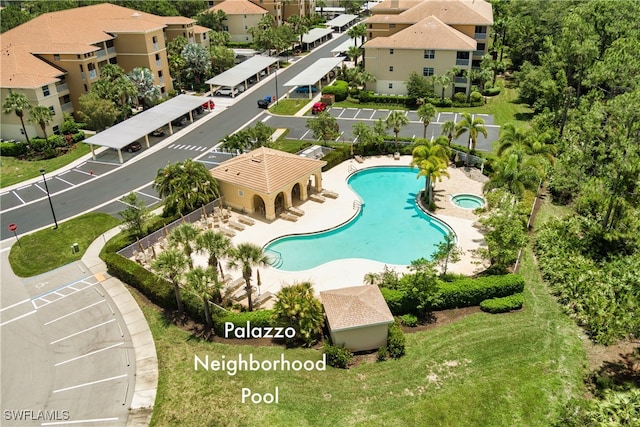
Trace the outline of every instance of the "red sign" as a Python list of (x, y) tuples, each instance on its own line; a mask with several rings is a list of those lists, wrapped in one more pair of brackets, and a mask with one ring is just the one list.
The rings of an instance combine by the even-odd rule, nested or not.
[(8, 227), (9, 231), (14, 232), (16, 231), (18, 227), (17, 224), (13, 223), (9, 224)]

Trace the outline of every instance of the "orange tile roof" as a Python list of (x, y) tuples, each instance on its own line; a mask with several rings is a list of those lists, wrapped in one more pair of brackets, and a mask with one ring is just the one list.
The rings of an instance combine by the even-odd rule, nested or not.
[(493, 14), (491, 4), (483, 0), (426, 0), (416, 3), (412, 7), (406, 2), (407, 9), (398, 14), (391, 14), (379, 13), (391, 8), (387, 6), (392, 4), (394, 0), (386, 0), (371, 10), (375, 11), (379, 6), (379, 12), (367, 19), (365, 23), (415, 23), (431, 15), (435, 16), (448, 25), (493, 25)]
[(473, 39), (444, 23), (434, 16), (430, 16), (417, 23), (388, 37), (377, 37), (365, 43), (364, 48), (382, 48), (415, 49), (453, 50), (470, 51), (476, 50), (477, 42)]
[(199, 25), (196, 25), (192, 28), (194, 28), (194, 33), (207, 33), (212, 30), (210, 28)]
[(265, 194), (269, 194), (278, 191), (287, 185), (305, 176), (314, 172), (326, 164), (326, 162), (307, 158), (277, 150), (261, 147), (252, 151), (225, 161), (211, 171), (212, 176), (218, 180), (230, 183)]
[(62, 76), (65, 72), (49, 64), (17, 46), (9, 46), (1, 50), (0, 59), (0, 87), (17, 89), (20, 88), (35, 88), (54, 83), (60, 80), (57, 76)]
[(261, 7), (247, 0), (226, 0), (218, 4), (208, 10), (210, 12), (214, 12), (220, 10), (224, 12), (228, 15), (256, 14), (266, 14), (269, 12)]
[(195, 20), (193, 19), (181, 16), (165, 16), (163, 17), (157, 17), (162, 19), (165, 24), (186, 24), (195, 23)]
[(376, 285), (364, 285), (344, 288), (320, 292), (320, 296), (331, 330), (336, 331), (352, 329), (369, 326), (393, 323), (394, 319), (379, 289)]

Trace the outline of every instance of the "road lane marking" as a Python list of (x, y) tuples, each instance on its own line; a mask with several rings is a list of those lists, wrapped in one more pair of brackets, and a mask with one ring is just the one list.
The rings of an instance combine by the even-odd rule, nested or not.
[(269, 114), (268, 116), (267, 116), (263, 119), (260, 121), (263, 123), (269, 120), (271, 117)]
[(115, 319), (111, 319), (111, 320), (98, 324), (80, 331), (69, 335), (59, 339), (51, 342), (50, 344), (52, 345), (62, 341), (73, 337), (83, 333), (100, 327), (113, 322), (115, 321)]
[(55, 367), (86, 357), (114, 348), (120, 346), (124, 344), (124, 342), (121, 342), (98, 350), (97, 350), (66, 360), (55, 364), (54, 367)]
[(10, 320), (0, 323), (0, 327), (4, 326), (18, 320), (35, 313), (37, 312), (37, 310), (33, 310), (33, 311), (26, 313)]
[(140, 194), (156, 200), (163, 200), (159, 198), (155, 196), (154, 196), (140, 191), (136, 192)]
[(86, 423), (105, 422), (109, 422), (118, 421), (119, 419), (117, 416), (112, 418), (102, 418), (92, 419), (78, 420), (68, 421), (50, 422), (42, 423), (41, 426), (53, 426), (59, 425), (82, 424)]
[(77, 385), (59, 389), (55, 390), (53, 390), (53, 393), (64, 392), (62, 391), (67, 391), (83, 387), (96, 384), (123, 378), (127, 377), (127, 374), (123, 374), (121, 375), (112, 377), (94, 381)]
[(48, 322), (44, 323), (44, 326), (47, 326), (55, 322), (63, 319), (67, 317), (78, 313), (82, 311), (107, 301), (101, 300), (92, 304), (59, 317)]

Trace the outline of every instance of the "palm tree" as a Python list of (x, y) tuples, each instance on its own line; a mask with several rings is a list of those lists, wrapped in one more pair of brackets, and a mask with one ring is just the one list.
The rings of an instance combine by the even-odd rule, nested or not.
[(445, 122), (444, 122), (442, 126), (442, 135), (446, 135), (448, 139), (448, 146), (451, 147), (451, 142), (453, 138), (454, 133), (456, 129), (456, 125), (454, 121), (450, 120)]
[(445, 74), (446, 75), (441, 75), (436, 77), (435, 81), (436, 83), (441, 85), (441, 99), (444, 100), (446, 88), (450, 85), (452, 81), (450, 77), (449, 76)]
[(422, 140), (419, 145), (416, 145), (412, 152), (413, 157), (410, 166), (413, 167), (417, 166), (420, 170), (417, 177), (425, 176), (425, 192), (427, 204), (429, 207), (433, 200), (433, 182), (437, 179), (441, 179), (442, 176), (449, 176), (447, 169), (449, 161), (448, 151), (442, 143), (446, 143), (446, 138), (441, 136), (435, 141)]
[(196, 83), (200, 83), (207, 74), (210, 73), (211, 67), (211, 58), (209, 52), (203, 47), (195, 43), (188, 43), (182, 50), (181, 55), (185, 60), (185, 65), (184, 74), (187, 79), (191, 79)]
[(154, 76), (148, 68), (140, 67), (136, 67), (127, 75), (130, 81), (135, 85), (137, 92), (138, 103), (142, 105), (145, 108), (152, 106), (160, 96), (160, 90), (155, 84)]
[(44, 134), (44, 139), (47, 140), (47, 136), (46, 129), (47, 125), (52, 122), (52, 115), (51, 110), (47, 107), (38, 105), (34, 107), (30, 110), (30, 115), (29, 122), (39, 125), (42, 130)]
[(208, 264), (214, 270), (219, 269), (220, 273), (220, 277), (224, 277), (224, 273), (222, 267), (222, 263), (220, 262), (220, 258), (228, 254), (232, 247), (231, 240), (222, 233), (208, 230), (196, 237), (196, 249), (200, 251), (205, 251), (208, 255)]
[(423, 135), (424, 140), (427, 138), (426, 134), (428, 125), (429, 125), (431, 120), (437, 112), (436, 108), (430, 103), (424, 103), (418, 108), (417, 113), (418, 117), (423, 121), (424, 128)]
[(472, 118), (471, 114), (466, 112), (462, 114), (462, 119), (456, 126), (455, 138), (457, 138), (465, 132), (469, 131), (469, 141), (467, 148), (466, 164), (469, 165), (469, 158), (471, 149), (475, 150), (477, 141), (478, 134), (481, 133), (486, 139), (488, 133), (484, 125), (484, 120), (478, 117)]
[(525, 146), (527, 143), (527, 141), (530, 137), (529, 133), (523, 128), (516, 128), (512, 123), (508, 123), (501, 129), (499, 139), (499, 144), (497, 152), (498, 156), (502, 156), (505, 151), (514, 146)]
[(242, 275), (245, 281), (245, 288), (247, 295), (249, 312), (253, 310), (251, 280), (253, 267), (267, 266), (268, 260), (261, 247), (250, 243), (242, 243), (234, 249), (230, 251), (230, 259), (227, 264), (231, 268), (240, 268), (242, 271)]
[(360, 37), (361, 39), (361, 46), (364, 42), (364, 38), (366, 35), (366, 27), (364, 23), (363, 23), (355, 25), (347, 30), (347, 33), (350, 38), (354, 39), (354, 46), (357, 46), (357, 38)]
[(5, 101), (3, 105), (3, 113), (8, 114), (15, 113), (20, 120), (22, 127), (27, 143), (31, 142), (30, 141), (26, 129), (24, 121), (24, 112), (30, 110), (32, 107), (28, 99), (24, 94), (16, 92), (10, 92)]
[(169, 248), (161, 252), (152, 263), (151, 268), (171, 282), (174, 288), (178, 311), (181, 315), (183, 311), (183, 307), (180, 289), (180, 279), (188, 264), (187, 256), (177, 248)]
[(292, 345), (295, 341), (301, 341), (306, 346), (310, 346), (315, 343), (322, 330), (324, 323), (324, 317), (321, 303), (314, 295), (313, 287), (310, 282), (306, 282), (288, 286), (284, 286), (276, 295), (277, 299), (273, 308), (273, 317), (277, 325), (284, 327), (292, 327), (296, 330), (295, 338), (286, 341)]
[(512, 124), (506, 124), (500, 131), (499, 146), (497, 151), (498, 157), (513, 150), (520, 150), (529, 155), (534, 156), (538, 156), (547, 160), (552, 164), (555, 159), (554, 155), (557, 148), (552, 143), (551, 136), (547, 133), (543, 133), (536, 136), (532, 132), (521, 128), (517, 128)]
[(403, 126), (408, 124), (409, 121), (404, 112), (395, 110), (389, 115), (386, 120), (386, 129), (393, 129), (395, 136), (395, 144), (397, 147), (398, 139), (398, 135), (400, 131)]
[(211, 268), (203, 268), (199, 266), (187, 272), (185, 277), (187, 288), (201, 298), (203, 302), (206, 323), (208, 328), (212, 328), (213, 324), (210, 306), (210, 300), (215, 297), (220, 295), (220, 291), (222, 287), (222, 283), (218, 280), (216, 270), (212, 270)]
[(191, 257), (194, 249), (193, 244), (199, 235), (199, 231), (196, 227), (189, 223), (182, 223), (173, 229), (169, 235), (169, 240), (170, 244), (176, 246), (180, 244), (188, 260), (189, 266), (193, 267), (193, 261)]
[(185, 160), (185, 161), (166, 166), (165, 168), (159, 169), (153, 183), (153, 187), (161, 197), (165, 198), (165, 206), (164, 211), (166, 215), (177, 212), (182, 213), (191, 211), (214, 200), (219, 194), (217, 181), (213, 178), (205, 166), (201, 163), (190, 159)]
[(291, 27), (294, 34), (299, 36), (299, 41), (301, 47), (303, 43), (303, 35), (309, 31), (309, 28), (305, 25), (305, 21), (298, 15), (292, 15), (286, 20)]
[(362, 54), (361, 53), (362, 49), (358, 47), (354, 46), (350, 46), (347, 50), (347, 56), (353, 60), (354, 62), (354, 66), (358, 67), (357, 66), (358, 57)]
[(487, 192), (494, 189), (501, 188), (505, 188), (519, 199), (521, 199), (526, 189), (532, 190), (536, 190), (540, 180), (545, 177), (544, 167), (538, 158), (526, 155), (520, 152), (511, 152), (494, 163), (494, 171), (491, 176), (489, 181), (484, 184), (483, 190)]

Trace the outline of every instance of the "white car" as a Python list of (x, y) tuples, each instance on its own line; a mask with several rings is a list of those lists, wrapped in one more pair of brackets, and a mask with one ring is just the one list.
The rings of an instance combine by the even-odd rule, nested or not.
[(219, 88), (221, 89), (216, 90), (214, 94), (217, 96), (232, 96), (232, 92), (234, 96), (236, 96), (240, 93), (244, 92), (244, 87), (240, 86), (239, 87), (232, 88), (234, 89), (228, 87), (224, 88)]

